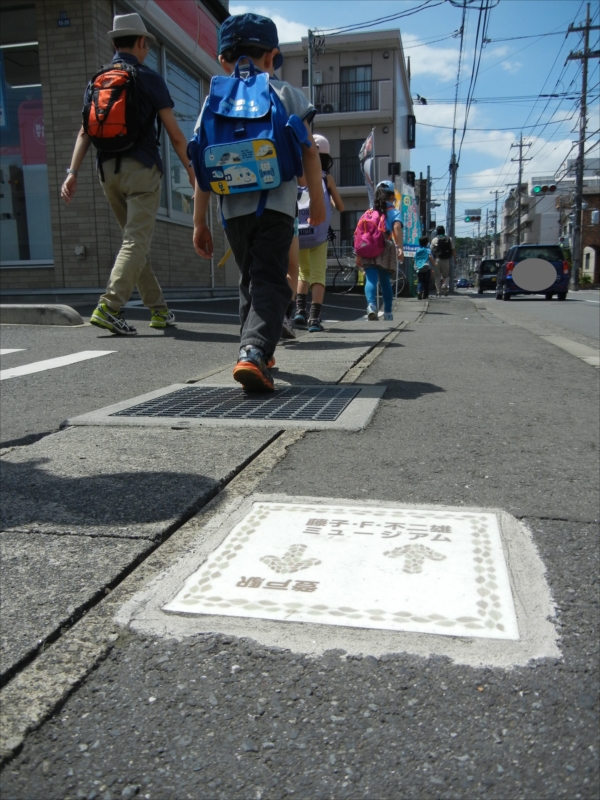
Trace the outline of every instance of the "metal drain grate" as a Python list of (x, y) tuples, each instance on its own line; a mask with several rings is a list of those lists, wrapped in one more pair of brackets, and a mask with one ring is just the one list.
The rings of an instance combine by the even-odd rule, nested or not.
[(243, 394), (239, 388), (194, 386), (184, 388), (111, 414), (110, 417), (151, 417), (276, 420), (335, 421), (342, 413), (359, 392), (360, 388), (329, 386), (291, 387), (277, 390), (274, 394)]

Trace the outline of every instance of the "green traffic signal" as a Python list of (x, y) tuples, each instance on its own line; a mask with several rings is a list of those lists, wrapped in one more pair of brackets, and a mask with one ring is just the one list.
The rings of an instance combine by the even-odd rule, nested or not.
[(465, 218), (465, 222), (467, 222), (467, 223), (471, 221), (471, 217), (470, 216), (466, 216)]
[(533, 194), (540, 194), (542, 191), (542, 187), (538, 185), (537, 185), (533, 187)]

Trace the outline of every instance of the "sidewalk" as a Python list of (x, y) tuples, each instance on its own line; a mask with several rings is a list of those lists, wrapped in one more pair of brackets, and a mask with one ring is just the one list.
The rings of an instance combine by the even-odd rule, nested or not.
[[(390, 797), (589, 798), (597, 797), (597, 523), (598, 519), (597, 370), (530, 331), (478, 310), (473, 300), (454, 297), (425, 303), (401, 300), (393, 327), (368, 322), (339, 323), (325, 337), (307, 336), (277, 352), (276, 380), (292, 384), (354, 382), (388, 387), (371, 423), (359, 432), (241, 428), (233, 429), (111, 428), (110, 447), (118, 459), (104, 461), (96, 427), (73, 427), (4, 456), (2, 673), (11, 678), (2, 693), (7, 755), (19, 747), (26, 729), (34, 729), (1, 776), (5, 797), (170, 798), (386, 798)], [(369, 637), (321, 625), (273, 623), (271, 630), (302, 627), (311, 641), (304, 650), (262, 641), (251, 619), (233, 636), (226, 616), (215, 627), (203, 628), (202, 617), (190, 617), (192, 634), (176, 640), (172, 619), (148, 600), (166, 570), (197, 548), (216, 514), (255, 494), (476, 508), (500, 508), (522, 521), (532, 533), (556, 609), (557, 654), (509, 669), (476, 664), (468, 655), (471, 640), (449, 637), (464, 657), (440, 656), (439, 636), (413, 633), (414, 648), (388, 649), (393, 636), (384, 631)], [(230, 384), (230, 366), (198, 378), (201, 384)], [(50, 643), (40, 654), (38, 641)]]

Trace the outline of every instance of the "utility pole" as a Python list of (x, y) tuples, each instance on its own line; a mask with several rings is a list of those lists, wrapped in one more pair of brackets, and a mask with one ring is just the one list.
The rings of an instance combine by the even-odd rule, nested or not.
[(485, 238), (485, 257), (489, 257), (490, 253), (488, 252), (489, 242), (489, 209), (486, 209)]
[(567, 60), (582, 60), (582, 83), (580, 107), (578, 155), (576, 165), (575, 196), (574, 203), (573, 246), (572, 250), (573, 260), (570, 283), (570, 290), (579, 290), (579, 275), (582, 265), (582, 215), (583, 193), (584, 159), (585, 150), (587, 115), (587, 96), (588, 62), (590, 58), (600, 58), (600, 51), (589, 51), (589, 30), (599, 30), (600, 26), (591, 26), (590, 2), (587, 6), (586, 22), (584, 26), (575, 27), (571, 24), (567, 32), (583, 32), (584, 46), (583, 51), (570, 53)]
[(313, 31), (309, 29), (308, 32), (308, 77), (309, 99), (310, 104), (314, 105), (314, 87), (313, 82), (314, 78), (313, 73), (313, 56), (314, 36)]
[(497, 242), (497, 234), (498, 202), (498, 196), (501, 192), (499, 190), (495, 190), (490, 192), (490, 193), (495, 195), (494, 223), (494, 229), (493, 252), (493, 258), (498, 258), (497, 249), (498, 251)]
[[(454, 141), (450, 165), (450, 189), (448, 215), (448, 234), (455, 245), (455, 217), (456, 195), (456, 175), (458, 166), (456, 156), (454, 150)], [(450, 263), (449, 288), (451, 293), (454, 292), (454, 259), (450, 258)]]
[(523, 162), (532, 160), (529, 158), (523, 158), (523, 147), (530, 147), (532, 143), (523, 143), (523, 137), (521, 131), (519, 142), (511, 145), (511, 148), (518, 147), (519, 149), (519, 157), (511, 159), (512, 162), (519, 161), (519, 167), (517, 189), (517, 245), (521, 244), (521, 188), (523, 168)]
[(431, 184), (430, 167), (428, 164), (427, 169), (426, 202), (426, 218), (425, 233), (429, 238), (431, 226)]

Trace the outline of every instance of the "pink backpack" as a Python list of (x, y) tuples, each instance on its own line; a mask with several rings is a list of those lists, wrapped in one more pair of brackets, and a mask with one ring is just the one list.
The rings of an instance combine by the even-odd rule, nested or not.
[(357, 255), (367, 259), (373, 259), (380, 255), (385, 250), (386, 234), (386, 215), (380, 213), (374, 209), (368, 209), (359, 220), (354, 233), (354, 248)]

